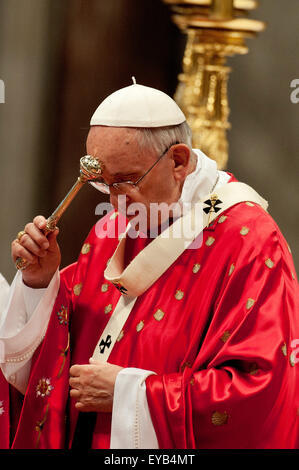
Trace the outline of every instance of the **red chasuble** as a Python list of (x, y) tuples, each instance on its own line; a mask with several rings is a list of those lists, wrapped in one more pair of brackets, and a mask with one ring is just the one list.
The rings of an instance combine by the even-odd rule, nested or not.
[[(139, 296), (109, 357), (109, 362), (125, 367), (135, 367), (153, 371), (157, 374), (147, 378), (146, 382), (148, 403), (160, 448), (297, 448), (299, 443), (299, 391), (298, 362), (299, 358), (298, 287), (292, 258), (287, 244), (274, 221), (260, 206), (250, 203), (239, 203), (225, 211), (204, 231), (202, 246), (196, 249), (186, 249), (169, 268), (146, 292)], [(60, 288), (44, 341), (35, 353), (28, 387), (13, 448), (67, 448), (72, 445), (78, 414), (69, 395), (68, 381), (70, 364), (87, 364), (121, 294), (116, 288), (105, 280), (103, 273), (118, 244), (118, 238), (100, 238), (96, 235), (107, 230), (111, 234), (122, 219), (108, 214), (91, 232), (83, 246), (78, 262), (62, 271)], [(110, 442), (111, 417), (110, 413), (98, 413), (92, 440), (92, 448), (109, 448)], [(139, 238), (126, 240), (127, 264), (150, 240)]]
[(8, 449), (9, 447), (10, 420), (9, 399), (9, 386), (0, 369), (0, 449)]

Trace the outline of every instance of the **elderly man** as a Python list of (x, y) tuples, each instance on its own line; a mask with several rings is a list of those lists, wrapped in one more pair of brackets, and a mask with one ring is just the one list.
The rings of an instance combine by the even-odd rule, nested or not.
[[(1, 332), (3, 350), (2, 369), (8, 380), (25, 396), (12, 448), (295, 448), (299, 442), (298, 408), (299, 404), (296, 347), (299, 341), (298, 310), (298, 287), (289, 247), (267, 211), (267, 203), (250, 187), (237, 181), (231, 174), (217, 170), (216, 163), (191, 146), (191, 134), (183, 114), (172, 99), (158, 90), (134, 84), (110, 95), (95, 111), (87, 141), (87, 153), (96, 159), (101, 167), (101, 178), (92, 184), (109, 195), (114, 210), (100, 220), (86, 239), (77, 262), (59, 272), (60, 253), (56, 238), (59, 229), (45, 237), (46, 218), (37, 216), (12, 244), (13, 260), (24, 259), (29, 263), (16, 277)], [(152, 211), (161, 203), (175, 209), (161, 216), (152, 224)], [(134, 226), (134, 207), (144, 208), (143, 217)], [(188, 209), (178, 214), (180, 206)], [(151, 230), (158, 227), (154, 237)]]

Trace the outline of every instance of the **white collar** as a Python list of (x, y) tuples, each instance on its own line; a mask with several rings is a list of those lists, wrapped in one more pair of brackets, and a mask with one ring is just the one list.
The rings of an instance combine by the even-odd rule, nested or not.
[(179, 201), (185, 203), (194, 203), (200, 200), (215, 189), (226, 183), (230, 177), (226, 172), (218, 170), (216, 161), (213, 160), (208, 157), (199, 149), (193, 149), (193, 151), (197, 156), (197, 162), (196, 169), (186, 177)]

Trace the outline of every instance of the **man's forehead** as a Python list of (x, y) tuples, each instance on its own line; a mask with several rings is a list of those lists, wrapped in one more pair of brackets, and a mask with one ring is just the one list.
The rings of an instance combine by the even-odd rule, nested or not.
[(118, 144), (123, 143), (127, 145), (137, 143), (139, 135), (139, 130), (132, 128), (115, 127), (103, 126), (91, 126), (87, 139), (87, 143), (97, 143), (99, 146), (102, 142), (104, 146), (104, 144), (109, 143), (111, 144), (116, 143)]
[(92, 126), (89, 132), (86, 145), (87, 153), (100, 161), (105, 171), (105, 170), (112, 174), (119, 175), (138, 172), (143, 169), (143, 164), (146, 159), (141, 151), (138, 138), (138, 130), (134, 129), (97, 126)]

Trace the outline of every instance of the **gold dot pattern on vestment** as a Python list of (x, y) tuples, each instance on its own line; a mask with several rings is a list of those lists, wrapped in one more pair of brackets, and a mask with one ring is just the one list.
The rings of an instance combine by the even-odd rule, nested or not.
[(194, 265), (192, 271), (194, 274), (198, 273), (200, 269), (201, 265), (197, 263), (195, 264)]
[(254, 305), (255, 301), (254, 299), (250, 298), (249, 297), (246, 303), (246, 309), (248, 310)]
[(248, 201), (247, 200), (246, 205), (250, 207), (254, 207), (254, 204)]
[(295, 351), (294, 351), (290, 354), (289, 361), (291, 366), (294, 367), (295, 365)]
[(293, 272), (291, 272), (291, 277), (292, 275), (293, 280), (295, 280), (295, 276)]
[(285, 342), (281, 348), (282, 352), (284, 356), (287, 356), (287, 346)]
[(220, 217), (218, 221), (219, 224), (220, 222), (220, 224), (224, 222), (227, 218), (227, 216), (223, 215), (221, 216)]
[(137, 325), (136, 327), (136, 331), (139, 332), (143, 329), (144, 325), (144, 321), (141, 320)]
[(181, 367), (181, 372), (182, 372), (187, 368), (191, 368), (191, 363), (188, 361), (187, 361), (183, 363)]
[(73, 291), (76, 296), (79, 296), (82, 290), (82, 283), (78, 283), (80, 284), (76, 284), (73, 288)]
[(273, 268), (274, 264), (274, 262), (269, 258), (266, 260), (265, 261), (266, 266), (270, 268), (271, 269)]
[(211, 237), (207, 237), (209, 238), (207, 239), (205, 244), (207, 245), (205, 246), (210, 246), (215, 242), (215, 238)]
[(229, 277), (231, 275), (234, 270), (235, 266), (234, 263), (232, 263), (229, 270)]
[(250, 366), (249, 370), (249, 374), (252, 375), (256, 375), (256, 373), (257, 373), (259, 369), (258, 370), (258, 365), (256, 363), (252, 363)]
[(81, 251), (82, 254), (85, 255), (83, 254), (88, 254), (90, 250), (91, 246), (89, 243), (87, 243), (83, 245)]
[(213, 425), (217, 426), (221, 426), (222, 425), (227, 424), (228, 420), (228, 415), (226, 411), (222, 412), (224, 413), (220, 412), (217, 411), (213, 413), (212, 416), (211, 420)]
[(244, 236), (248, 234), (250, 230), (248, 227), (244, 226), (243, 226), (240, 231), (240, 234)]
[(222, 343), (224, 343), (228, 340), (231, 335), (231, 333), (229, 331), (225, 331), (222, 335), (220, 339), (224, 342)]
[(184, 292), (180, 290), (177, 290), (175, 294), (175, 298), (178, 300), (182, 300), (184, 296)]
[(161, 309), (159, 309), (155, 312), (154, 317), (157, 321), (161, 321), (163, 318), (165, 314)]
[(112, 304), (110, 304), (106, 306), (104, 310), (105, 314), (107, 314), (111, 312), (113, 308)]
[(102, 284), (101, 289), (102, 292), (104, 293), (108, 291), (109, 285), (107, 283), (103, 283), (105, 284)]
[(121, 340), (124, 336), (124, 330), (121, 330), (121, 331), (116, 341), (119, 341), (117, 342), (121, 341)]

